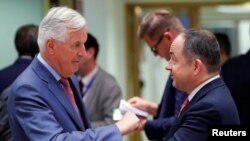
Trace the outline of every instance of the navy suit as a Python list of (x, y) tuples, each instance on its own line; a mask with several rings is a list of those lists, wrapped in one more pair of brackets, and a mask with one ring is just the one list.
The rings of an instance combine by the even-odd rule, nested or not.
[(19, 58), (14, 62), (15, 63), (1, 70), (0, 71), (0, 95), (3, 91), (3, 90), (10, 86), (12, 82), (16, 79), (19, 74), (23, 72), (26, 68), (32, 61), (31, 59), (27, 59)]
[(166, 84), (166, 85), (162, 99), (157, 112), (157, 116), (155, 116), (153, 120), (148, 120), (145, 125), (144, 130), (149, 140), (162, 140), (163, 138), (169, 130), (170, 128), (173, 124), (176, 118), (176, 113), (178, 113), (183, 102), (188, 95), (187, 94), (176, 89), (172, 86), (172, 80), (173, 79), (169, 78)]
[(189, 103), (186, 108), (183, 109), (179, 117), (176, 122), (171, 128), (164, 141), (208, 141), (208, 132), (209, 134), (208, 127), (210, 125), (236, 125), (240, 124), (238, 113), (233, 99), (227, 87), (221, 78), (217, 78), (207, 84), (201, 88)]
[(244, 55), (238, 56), (234, 58), (229, 59), (222, 67), (222, 69), (221, 73), (223, 78), (229, 89), (236, 104), (239, 114), (242, 126), (243, 125), (250, 125), (250, 109), (249, 111), (250, 103), (249, 105), (250, 99), (250, 54), (250, 50)]
[(91, 141), (89, 140), (98, 141), (104, 140), (115, 141), (120, 141), (122, 138), (116, 125), (111, 125), (94, 129), (90, 129), (90, 123), (80, 96), (77, 81), (74, 81), (72, 76), (69, 80), (74, 94), (75, 100), (84, 124), (83, 125), (64, 91), (62, 86), (36, 57), (31, 64), (16, 80), (11, 87), (11, 91), (9, 94), (7, 110), (8, 110), (10, 125), (14, 139), (20, 141), (60, 141), (64, 140), (77, 141)]

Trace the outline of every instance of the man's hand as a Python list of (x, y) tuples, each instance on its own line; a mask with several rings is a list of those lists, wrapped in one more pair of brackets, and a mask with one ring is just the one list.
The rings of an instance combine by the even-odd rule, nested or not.
[(144, 127), (145, 122), (145, 118), (138, 117), (133, 113), (127, 112), (122, 118), (121, 120), (116, 123), (116, 124), (120, 131), (122, 135), (127, 135), (127, 134), (132, 132), (135, 131), (141, 131)]
[(158, 107), (158, 104), (144, 100), (139, 97), (133, 97), (127, 101), (133, 106), (144, 111), (145, 111), (154, 116), (156, 115)]

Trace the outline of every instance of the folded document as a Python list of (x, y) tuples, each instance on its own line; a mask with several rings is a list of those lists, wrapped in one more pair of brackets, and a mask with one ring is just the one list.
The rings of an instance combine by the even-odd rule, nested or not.
[(144, 111), (139, 109), (132, 106), (127, 102), (125, 100), (121, 99), (120, 103), (119, 108), (121, 112), (130, 112), (134, 113), (139, 116), (147, 117), (148, 115), (148, 113)]

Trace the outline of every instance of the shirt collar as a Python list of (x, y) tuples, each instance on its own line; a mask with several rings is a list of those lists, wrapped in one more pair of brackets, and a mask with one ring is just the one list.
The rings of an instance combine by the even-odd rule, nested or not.
[(98, 70), (99, 69), (97, 65), (96, 65), (94, 69), (87, 75), (81, 79), (82, 83), (86, 86), (96, 74)]
[(46, 67), (44, 68), (47, 68), (49, 72), (53, 75), (56, 80), (59, 81), (61, 78), (61, 76), (47, 63), (42, 57), (40, 53), (39, 53), (37, 57), (40, 62)]
[(195, 88), (188, 96), (189, 101), (193, 100), (192, 99), (201, 88), (210, 82), (220, 77), (220, 75), (217, 75), (207, 80)]

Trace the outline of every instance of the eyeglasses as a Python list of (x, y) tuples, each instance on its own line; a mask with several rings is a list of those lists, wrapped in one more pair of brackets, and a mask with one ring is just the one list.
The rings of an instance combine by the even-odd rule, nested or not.
[(164, 34), (162, 34), (158, 41), (156, 43), (152, 48), (151, 46), (151, 51), (155, 53), (157, 49), (157, 48), (161, 42), (164, 36), (162, 35)]

